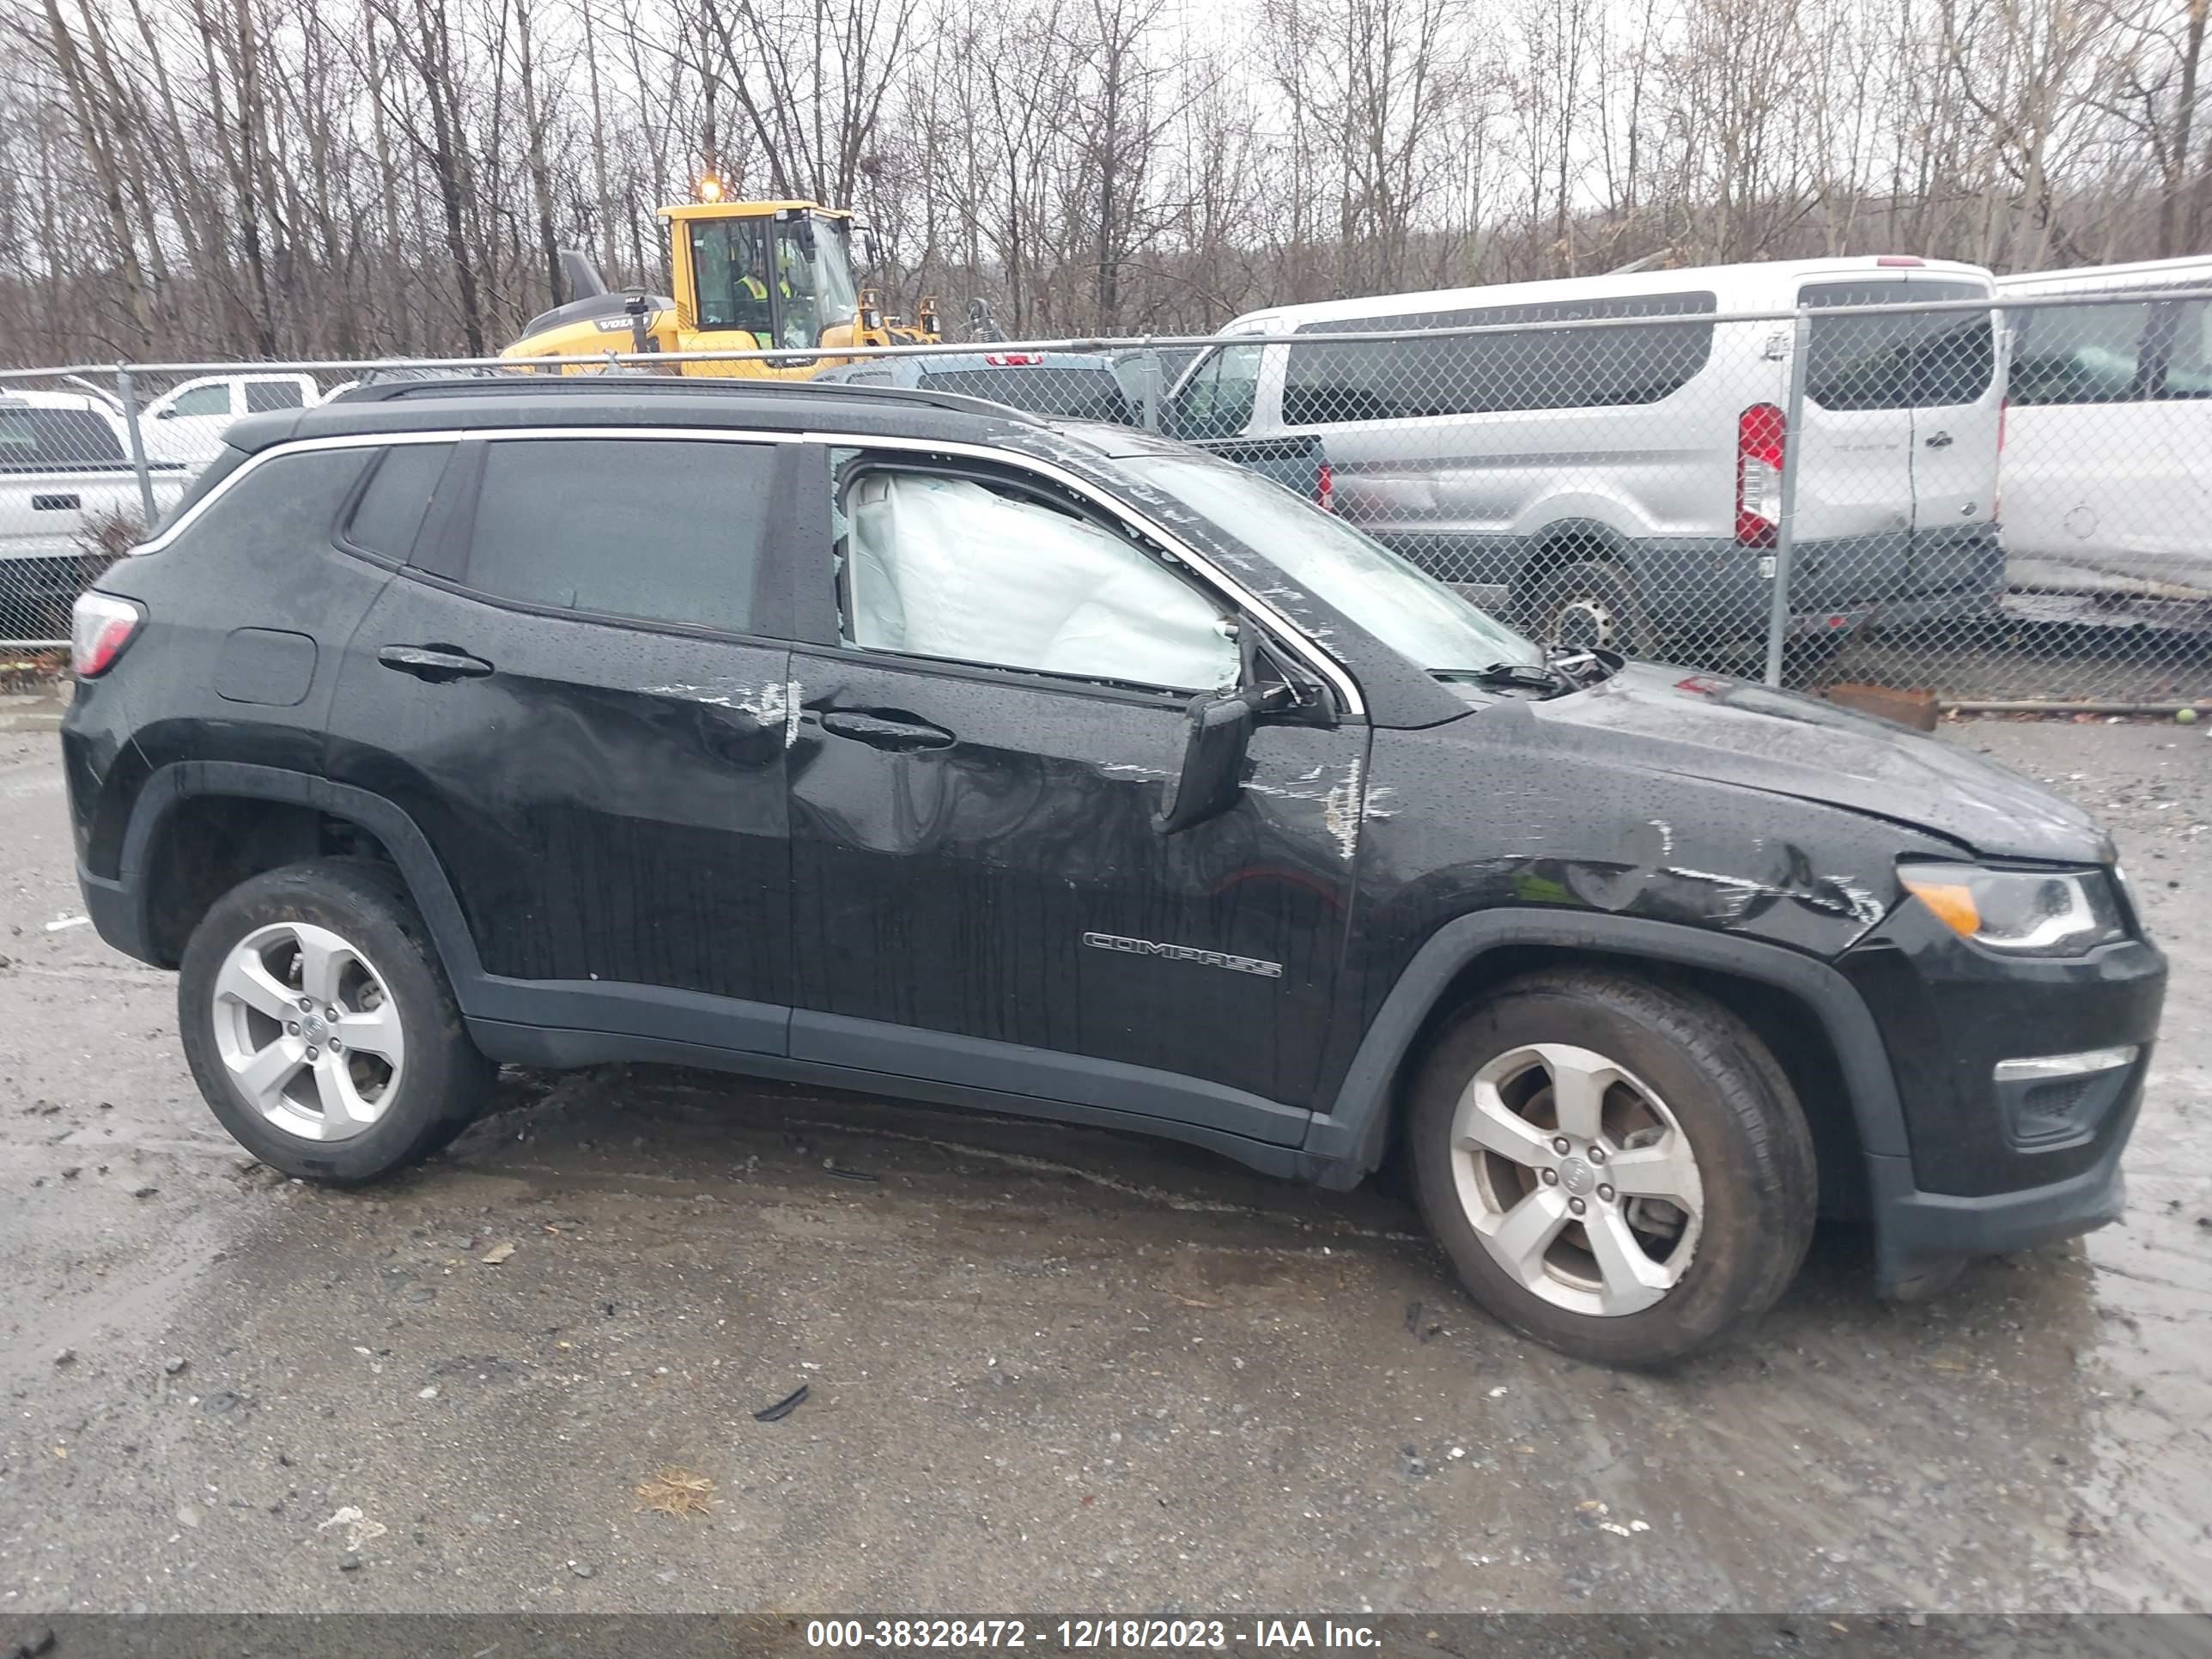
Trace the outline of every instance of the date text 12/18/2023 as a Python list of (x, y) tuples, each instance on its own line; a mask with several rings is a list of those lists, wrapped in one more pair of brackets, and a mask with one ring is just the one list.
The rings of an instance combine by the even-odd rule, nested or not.
[(997, 1649), (1059, 1651), (1229, 1650), (1267, 1654), (1327, 1650), (1370, 1650), (1380, 1646), (1381, 1634), (1373, 1626), (1356, 1620), (1244, 1617), (1237, 1620), (1088, 1617), (1029, 1619), (997, 1617), (863, 1618), (811, 1620), (805, 1626), (806, 1645), (821, 1650), (945, 1650)]

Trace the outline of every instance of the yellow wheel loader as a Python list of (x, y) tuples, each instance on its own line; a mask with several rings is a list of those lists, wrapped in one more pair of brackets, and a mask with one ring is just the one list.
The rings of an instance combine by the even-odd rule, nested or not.
[(825, 355), (840, 347), (937, 343), (940, 337), (935, 301), (924, 299), (915, 326), (886, 323), (873, 293), (856, 285), (852, 254), (856, 227), (852, 213), (797, 201), (724, 202), (710, 179), (699, 203), (659, 209), (670, 228), (673, 297), (611, 292), (583, 254), (564, 251), (561, 259), (572, 299), (530, 321), (523, 337), (503, 350), (502, 358), (555, 373), (588, 372), (610, 352), (771, 351), (775, 357), (669, 365), (672, 371), (694, 376), (805, 379), (848, 359)]

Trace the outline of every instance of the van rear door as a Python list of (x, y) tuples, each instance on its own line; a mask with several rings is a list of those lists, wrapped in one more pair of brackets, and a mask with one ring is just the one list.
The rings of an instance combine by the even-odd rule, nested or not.
[[(1983, 580), (1988, 560), (1988, 540), (1996, 515), (2003, 397), (1993, 310), (1977, 309), (1923, 313), (1914, 321), (1917, 336), (1910, 351), (1914, 392), (1912, 465), (1914, 520), (1913, 588), (1923, 594), (1948, 591)], [(1925, 301), (1994, 299), (1994, 287), (1985, 279), (1914, 272), (1907, 279), (1912, 299)]]
[(1914, 428), (1911, 350), (1923, 319), (1913, 316), (1823, 314), (1838, 307), (1900, 304), (1921, 296), (1900, 277), (1810, 281), (1799, 289), (1796, 303), (1813, 309), (1802, 429), (1799, 436), (1793, 605), (1806, 611), (1880, 600), (1904, 592), (1911, 579), (1914, 502)]

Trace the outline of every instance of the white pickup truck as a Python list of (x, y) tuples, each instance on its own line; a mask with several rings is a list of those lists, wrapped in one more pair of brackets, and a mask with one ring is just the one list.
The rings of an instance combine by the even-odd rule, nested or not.
[[(50, 640), (67, 637), (70, 606), (101, 564), (103, 547), (143, 534), (143, 504), (120, 417), (104, 399), (77, 393), (0, 391), (0, 640)], [(149, 463), (156, 514), (164, 512), (182, 495), (196, 468), (177, 462)]]
[(253, 414), (312, 407), (324, 400), (313, 376), (301, 372), (252, 372), (196, 378), (173, 387), (147, 402), (140, 413), (149, 459), (203, 466), (217, 454), (224, 431), (234, 420)]

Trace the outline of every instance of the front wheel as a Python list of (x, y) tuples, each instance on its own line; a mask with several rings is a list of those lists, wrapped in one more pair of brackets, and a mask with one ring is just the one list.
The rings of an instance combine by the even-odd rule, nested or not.
[(496, 1070), (470, 1042), (440, 961), (396, 877), (380, 866), (335, 858), (281, 868), (249, 879), (216, 902), (191, 935), (179, 969), (180, 1036), (194, 1076), (216, 1117), (259, 1160), (293, 1176), (343, 1183), (368, 1181), (429, 1155), (465, 1127), (489, 1094)]
[(1473, 1297), (1504, 1323), (1577, 1358), (1635, 1367), (1668, 1364), (1709, 1345), (1773, 1304), (1795, 1274), (1811, 1238), (1818, 1199), (1811, 1135), (1784, 1075), (1750, 1028), (1712, 999), (1608, 971), (1564, 970), (1534, 974), (1503, 987), (1459, 1021), (1432, 1049), (1413, 1089), (1408, 1133), (1419, 1202), (1430, 1228)]

